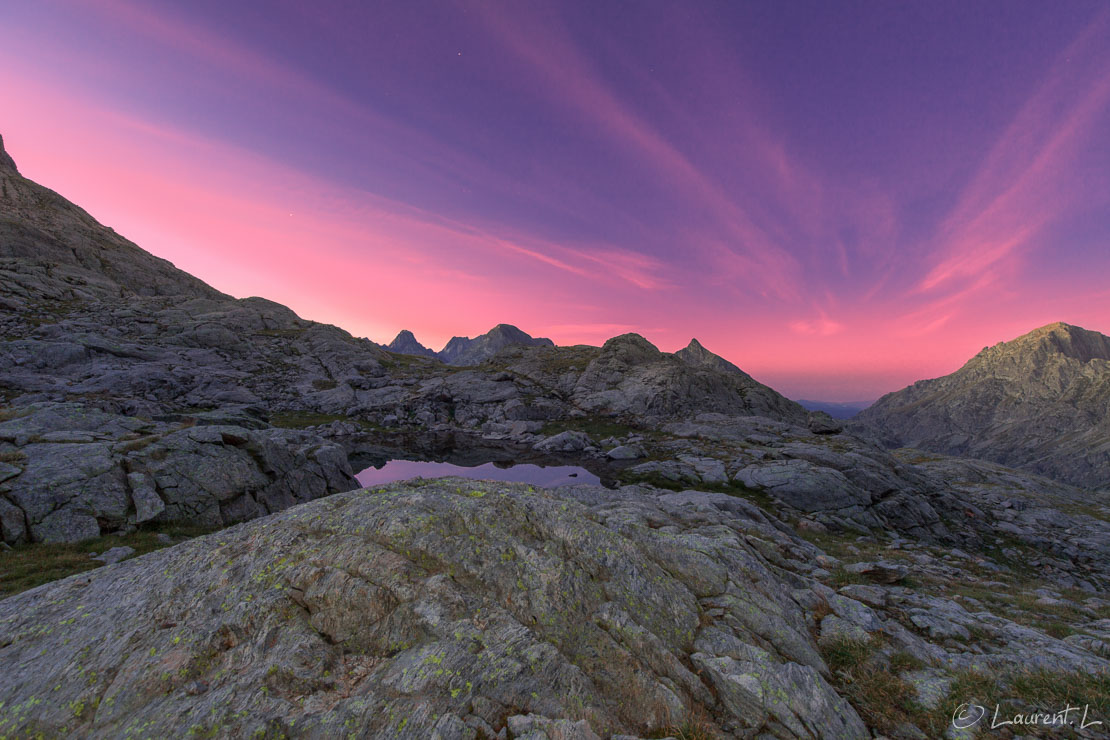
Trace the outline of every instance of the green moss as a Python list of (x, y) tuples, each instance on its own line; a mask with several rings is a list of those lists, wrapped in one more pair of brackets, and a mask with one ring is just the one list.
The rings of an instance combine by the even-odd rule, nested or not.
[(262, 336), (284, 338), (297, 338), (303, 335), (307, 330), (303, 328), (286, 328), (282, 329), (265, 329), (255, 332), (256, 336)]
[(211, 532), (212, 528), (178, 525), (162, 525), (155, 527), (145, 528), (125, 536), (108, 535), (77, 543), (55, 544), (40, 543), (17, 545), (9, 552), (0, 554), (0, 598), (13, 595), (46, 583), (103, 566), (102, 562), (91, 559), (90, 554), (103, 552), (113, 547), (130, 546), (136, 550), (136, 556), (168, 546), (157, 538), (158, 533), (167, 534), (174, 538), (199, 536)]

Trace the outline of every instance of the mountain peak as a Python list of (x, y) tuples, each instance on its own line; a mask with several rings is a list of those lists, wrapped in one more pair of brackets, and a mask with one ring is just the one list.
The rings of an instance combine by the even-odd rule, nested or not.
[(502, 336), (516, 338), (526, 338), (531, 339), (530, 335), (513, 325), (505, 323), (499, 323), (487, 332), (484, 336)]
[(19, 172), (14, 161), (6, 151), (4, 144), (2, 135), (0, 135), (0, 169), (9, 169), (15, 172)]
[(512, 324), (499, 323), (484, 334), (472, 339), (467, 337), (454, 336), (436, 356), (448, 364), (461, 366), (478, 364), (488, 359), (502, 349), (509, 346), (554, 346), (553, 341), (547, 338), (534, 338)]
[(403, 328), (386, 348), (391, 351), (403, 354), (417, 355), (431, 357), (435, 357), (436, 353), (419, 342), (411, 331)]
[(1062, 322), (1055, 322), (1036, 329), (1011, 341), (1000, 343), (986, 350), (981, 356), (1000, 357), (1000, 356), (1033, 358), (1038, 356), (1061, 355), (1086, 363), (1094, 359), (1110, 360), (1110, 338), (1100, 333)]
[(1110, 453), (1106, 445), (1110, 428), (1110, 336), (1058, 321), (984, 349), (953, 374), (919, 382), (887, 395), (855, 417), (861, 426), (889, 445), (912, 447), (964, 457), (977, 457), (1053, 477), (1075, 485), (1101, 489), (1110, 478)]
[(696, 339), (696, 338), (692, 338), (688, 345), (674, 353), (675, 356), (688, 364), (693, 366), (710, 368), (725, 372), (739, 373), (748, 377), (739, 367), (707, 349)]

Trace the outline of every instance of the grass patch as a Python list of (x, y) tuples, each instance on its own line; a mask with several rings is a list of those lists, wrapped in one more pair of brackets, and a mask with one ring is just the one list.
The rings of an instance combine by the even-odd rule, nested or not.
[(645, 737), (649, 738), (672, 738), (676, 740), (716, 740), (719, 736), (703, 708), (697, 705), (691, 713), (680, 723), (671, 725), (663, 729), (654, 731)]
[(1046, 634), (1057, 639), (1062, 639), (1078, 632), (1069, 625), (1060, 621), (1052, 621), (1045, 624), (1043, 628)]
[(657, 473), (635, 473), (625, 470), (618, 473), (618, 480), (624, 484), (636, 484), (647, 485), (667, 490), (677, 491), (692, 490), (721, 493), (741, 498), (745, 498), (763, 510), (774, 511), (777, 507), (776, 502), (766, 493), (760, 490), (749, 488), (740, 483), (731, 482), (727, 483), (708, 483), (685, 479), (675, 480)]
[(880, 661), (872, 660), (876, 649), (873, 644), (843, 638), (826, 642), (821, 648), (822, 655), (832, 671), (834, 684), (840, 693), (847, 698), (868, 726), (886, 733), (892, 733), (901, 725), (907, 723), (920, 727), (929, 724), (929, 713), (917, 702), (915, 688), (892, 669), (884, 667)]
[(908, 557), (906, 553), (889, 549), (888, 544), (879, 533), (872, 533), (874, 541), (860, 541), (859, 536), (868, 532), (863, 530), (849, 529), (838, 531), (834, 529), (824, 532), (803, 529), (796, 532), (799, 536), (833, 557), (851, 562), (868, 561), (879, 559), (896, 560)]
[(313, 388), (318, 391), (322, 391), (335, 389), (338, 385), (337, 381), (330, 379), (317, 379), (312, 381)]
[(1018, 698), (1032, 705), (1042, 707), (1047, 711), (1057, 711), (1068, 704), (1091, 707), (1088, 716), (1105, 721), (1110, 719), (1110, 672), (1096, 673), (1062, 673), (1042, 669), (1018, 674), (1010, 678), (1010, 691)]
[(412, 369), (439, 370), (454, 371), (456, 367), (447, 365), (436, 358), (420, 355), (413, 355), (384, 350), (387, 355), (379, 359), (381, 366), (387, 370), (407, 370)]
[(26, 454), (20, 450), (11, 450), (7, 451), (0, 451), (0, 462), (7, 463), (20, 463), (26, 461)]
[(601, 348), (585, 345), (538, 348), (529, 348), (522, 350), (504, 352), (498, 359), (509, 362), (516, 360), (526, 360), (521, 369), (528, 369), (530, 375), (534, 373), (531, 368), (535, 368), (539, 374), (551, 374), (560, 375), (570, 372), (583, 372), (601, 353)]
[[(1050, 714), (1062, 711), (1066, 706), (1077, 707), (1080, 714), (1086, 706), (1088, 719), (1106, 721), (1110, 715), (1110, 673), (1063, 672), (1040, 669), (1000, 675), (971, 671), (957, 673), (945, 699), (923, 717), (918, 725), (931, 736), (940, 736), (949, 725), (952, 715), (960, 705), (973, 701), (986, 708), (988, 718), (993, 717), (996, 710), (1000, 721), (1008, 720), (1019, 714), (1027, 716), (1035, 711)], [(1078, 720), (1074, 710), (1069, 719)]]
[(166, 534), (174, 538), (190, 538), (213, 532), (213, 528), (184, 525), (161, 525), (156, 528), (145, 528), (125, 536), (108, 535), (76, 543), (54, 544), (37, 543), (18, 545), (9, 551), (0, 551), (0, 598), (10, 596), (46, 583), (104, 566), (101, 562), (92, 560), (90, 555), (103, 552), (113, 547), (124, 546), (134, 547), (137, 556), (169, 546), (158, 539), (157, 534)]
[[(1083, 622), (1088, 618), (1079, 604), (1073, 602), (1088, 596), (1083, 592), (1067, 592), (1063, 594), (1059, 604), (1036, 604), (1040, 596), (1034, 591), (1053, 585), (1043, 580), (1007, 579), (1008, 586), (991, 588), (975, 584), (961, 584), (944, 586), (945, 592), (974, 599), (982, 604), (982, 608), (1018, 623), (1041, 630), (1053, 637), (1061, 639), (1077, 632), (1073, 625)], [(1110, 616), (1110, 609), (1106, 609), (1107, 614), (1098, 614), (1099, 619)]]
[(862, 667), (867, 660), (874, 652), (874, 648), (868, 643), (844, 638), (825, 642), (822, 650), (823, 656), (830, 669), (835, 672), (853, 670)]
[(976, 671), (965, 671), (956, 674), (949, 691), (949, 700), (958, 700), (958, 704), (974, 699), (984, 703), (992, 699), (997, 699), (1000, 689), (998, 678), (994, 676)]
[(12, 408), (0, 408), (0, 422), (3, 422), (23, 417), (28, 415), (30, 411), (26, 409)]
[(917, 670), (925, 667), (925, 663), (914, 655), (904, 651), (899, 651), (890, 656), (890, 666), (892, 672), (899, 673), (912, 670)]
[(286, 328), (282, 329), (265, 329), (255, 332), (255, 336), (262, 336), (284, 338), (297, 338), (303, 335), (308, 330), (303, 328)]
[(868, 584), (870, 582), (864, 575), (850, 571), (842, 565), (838, 565), (834, 571), (832, 577), (833, 582), (837, 588), (849, 585), (858, 584)]

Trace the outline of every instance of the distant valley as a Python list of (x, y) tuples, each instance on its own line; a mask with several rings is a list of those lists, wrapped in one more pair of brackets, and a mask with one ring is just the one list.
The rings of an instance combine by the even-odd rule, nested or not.
[(828, 414), (834, 418), (841, 419), (849, 419), (855, 416), (861, 411), (871, 405), (874, 401), (842, 402), (829, 402), (814, 400), (798, 400), (799, 404), (808, 409), (814, 411), (821, 411)]

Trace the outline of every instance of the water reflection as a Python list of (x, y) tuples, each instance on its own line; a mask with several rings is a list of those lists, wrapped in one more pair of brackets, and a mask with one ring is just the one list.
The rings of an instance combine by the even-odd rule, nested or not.
[(543, 487), (550, 487), (572, 484), (600, 484), (600, 478), (581, 467), (571, 466), (542, 466), (524, 463), (500, 466), (494, 463), (486, 463), (470, 467), (441, 462), (419, 461), (395, 459), (390, 460), (380, 467), (368, 467), (355, 475), (363, 486), (370, 486), (418, 477), (428, 478), (446, 476), (456, 476), (468, 478), (528, 483)]

